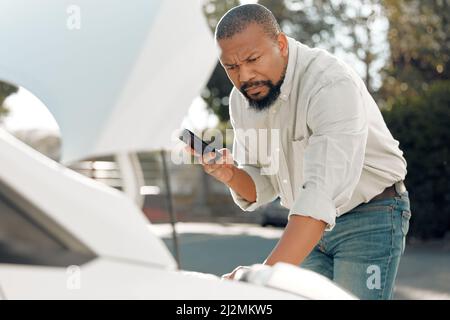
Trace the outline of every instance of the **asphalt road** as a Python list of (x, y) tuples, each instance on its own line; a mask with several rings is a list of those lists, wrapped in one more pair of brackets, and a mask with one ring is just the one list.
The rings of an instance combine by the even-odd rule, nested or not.
[[(195, 223), (178, 223), (177, 228), (179, 240), (181, 267), (185, 270), (221, 275), (229, 272), (239, 265), (250, 265), (262, 262), (274, 247), (283, 230), (275, 228), (263, 228), (255, 225)], [(450, 299), (450, 241), (438, 241), (424, 244), (409, 245), (406, 249), (399, 268), (395, 291), (395, 299)], [(153, 230), (161, 237), (171, 251), (173, 252), (173, 244), (171, 226), (166, 224), (152, 225)]]

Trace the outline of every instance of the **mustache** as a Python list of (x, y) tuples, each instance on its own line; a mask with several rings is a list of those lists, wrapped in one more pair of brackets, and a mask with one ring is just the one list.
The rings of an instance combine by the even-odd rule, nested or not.
[(261, 86), (264, 85), (270, 87), (271, 87), (272, 83), (270, 80), (260, 80), (262, 81), (246, 82), (241, 85), (241, 91), (245, 91), (253, 87)]

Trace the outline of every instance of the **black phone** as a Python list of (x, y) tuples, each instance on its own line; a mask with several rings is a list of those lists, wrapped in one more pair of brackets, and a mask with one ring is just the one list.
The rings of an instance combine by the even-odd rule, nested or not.
[(213, 152), (217, 155), (216, 156), (214, 160), (216, 161), (221, 158), (222, 154), (216, 149), (207, 143), (196, 135), (191, 131), (187, 129), (183, 129), (178, 138), (189, 146), (198, 154), (203, 155), (208, 153)]

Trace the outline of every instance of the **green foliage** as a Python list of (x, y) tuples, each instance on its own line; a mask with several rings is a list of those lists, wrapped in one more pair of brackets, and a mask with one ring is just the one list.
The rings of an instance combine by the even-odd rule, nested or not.
[[(232, 85), (220, 63), (217, 63), (212, 75), (202, 93), (203, 98), (207, 104), (209, 109), (217, 115), (221, 123), (225, 123), (229, 121), (228, 102), (228, 97), (232, 89)], [(240, 4), (239, 0), (207, 0), (203, 6), (203, 10), (213, 34), (217, 24), (222, 16), (230, 9)]]
[(420, 96), (433, 81), (450, 79), (450, 0), (431, 0), (427, 1), (411, 0), (384, 0), (385, 11), (389, 21), (388, 41), (390, 48), (390, 58), (383, 71), (383, 86), (380, 92), (384, 105), (391, 106), (396, 100), (398, 96)]
[(333, 2), (318, 0), (306, 1), (290, 0), (286, 1), (272, 0), (260, 0), (258, 3), (268, 8), (274, 15), (282, 28), (283, 32), (301, 42), (311, 46), (321, 45), (333, 51), (337, 44), (334, 34), (334, 27), (339, 16), (344, 9), (344, 5), (338, 5), (334, 6)]
[(383, 85), (379, 93), (379, 104), (386, 107), (383, 112), (386, 122), (395, 138), (399, 140), (408, 162), (407, 186), (410, 191), (411, 204), (413, 216), (411, 223), (411, 234), (423, 238), (442, 237), (450, 228), (450, 170), (448, 164), (450, 133), (450, 77), (450, 7), (449, 0), (432, 0), (428, 1), (410, 0), (383, 0), (386, 14), (389, 20), (388, 40), (390, 49), (390, 58), (383, 71)]
[(394, 137), (400, 141), (400, 146), (408, 163), (408, 171), (406, 183), (410, 196), (412, 215), (410, 234), (421, 238), (442, 237), (450, 228), (450, 169), (449, 165), (450, 131), (450, 80), (434, 82), (422, 95), (408, 98), (398, 98), (394, 103), (391, 110), (382, 110), (385, 121)]
[(202, 97), (205, 101), (209, 107), (219, 119), (220, 123), (224, 123), (228, 122), (229, 118), (229, 112), (228, 108), (229, 100), (229, 95), (231, 91), (233, 86), (221, 64), (219, 62), (215, 68), (212, 76), (209, 80), (206, 87), (202, 93)]
[(18, 88), (16, 86), (0, 81), (0, 120), (8, 114), (8, 110), (3, 104), (7, 97), (12, 94), (16, 92), (17, 92)]

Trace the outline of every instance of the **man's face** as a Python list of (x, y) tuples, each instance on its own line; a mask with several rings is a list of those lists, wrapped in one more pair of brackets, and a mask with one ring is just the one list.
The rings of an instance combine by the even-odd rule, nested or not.
[(275, 40), (264, 32), (263, 27), (255, 23), (249, 25), (246, 29), (230, 38), (219, 40), (218, 44), (221, 50), (220, 60), (234, 86), (241, 91), (248, 100), (251, 107), (260, 110), (267, 108), (275, 101), (279, 94), (281, 85), (283, 81), (287, 64), (288, 52), (288, 45), (286, 36), (281, 32)]

